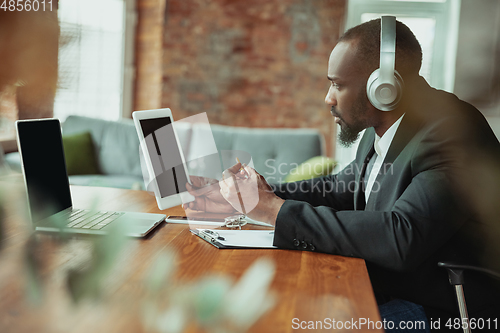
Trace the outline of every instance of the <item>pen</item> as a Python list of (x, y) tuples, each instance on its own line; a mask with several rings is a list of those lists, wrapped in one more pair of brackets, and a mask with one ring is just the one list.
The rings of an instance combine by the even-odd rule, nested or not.
[(241, 195), (236, 179), (237, 178), (233, 175), (232, 175), (235, 186), (237, 193), (238, 199), (240, 203), (242, 210), (243, 215), (246, 215), (246, 212)]
[(248, 175), (245, 170), (242, 163), (241, 162), (238, 157), (236, 157), (236, 161), (241, 164), (239, 171), (239, 172), (244, 171), (245, 171), (245, 178), (248, 179)]
[[(243, 215), (246, 215), (246, 212), (241, 195), (237, 182), (235, 175), (236, 174), (232, 174), (231, 176), (234, 182), (237, 193), (238, 198), (242, 211)], [(241, 164), (241, 163), (237, 156), (236, 158), (237, 162)], [(240, 167), (240, 171), (243, 170), (244, 170), (242, 166)], [(224, 176), (224, 171), (222, 175), (224, 180), (225, 177)]]
[(240, 171), (244, 170), (243, 165), (239, 159), (240, 158), (236, 157), (236, 161), (241, 164), (239, 171)]

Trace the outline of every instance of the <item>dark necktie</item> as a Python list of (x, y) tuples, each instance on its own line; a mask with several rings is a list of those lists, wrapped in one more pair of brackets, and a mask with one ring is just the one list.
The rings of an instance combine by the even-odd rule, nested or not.
[(369, 175), (374, 164), (375, 158), (372, 158), (375, 153), (374, 147), (372, 146), (363, 163), (359, 185), (359, 191), (356, 210), (364, 210), (366, 205), (365, 193), (366, 182), (368, 181)]

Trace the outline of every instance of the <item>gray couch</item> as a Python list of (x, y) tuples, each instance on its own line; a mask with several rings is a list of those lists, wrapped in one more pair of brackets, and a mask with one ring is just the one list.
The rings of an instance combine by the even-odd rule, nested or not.
[[(324, 154), (324, 146), (322, 137), (318, 131), (310, 129), (268, 129), (233, 127), (217, 125), (207, 125), (183, 123), (176, 123), (175, 128), (191, 174), (217, 177), (220, 173), (221, 169), (233, 164), (238, 156), (242, 162), (248, 163), (272, 182), (281, 182), (284, 178), (294, 167), (312, 157)], [(90, 131), (95, 146), (98, 163), (102, 174), (96, 175), (76, 175), (70, 176), (70, 183), (77, 185), (99, 186), (125, 188), (144, 189), (144, 184), (141, 167), (139, 148), (139, 143), (133, 121), (128, 119), (117, 122), (78, 116), (69, 116), (62, 125), (63, 135), (67, 135)], [(7, 163), (14, 169), (20, 170), (19, 157), (18, 153), (11, 153), (6, 155)], [(209, 143), (212, 137), (216, 147), (219, 153), (215, 159), (200, 157), (214, 152)], [(206, 168), (202, 163), (217, 163), (218, 167), (210, 169), (213, 174), (202, 173)]]

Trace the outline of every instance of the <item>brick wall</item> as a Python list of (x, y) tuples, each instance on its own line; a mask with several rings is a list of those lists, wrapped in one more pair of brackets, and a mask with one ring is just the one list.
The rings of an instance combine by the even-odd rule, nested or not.
[[(176, 120), (205, 111), (211, 123), (237, 126), (260, 127), (295, 127), (317, 128), (325, 135), (328, 155), (333, 153), (334, 123), (324, 100), (329, 84), (326, 78), (328, 57), (342, 29), (346, 0), (313, 0), (309, 1), (279, 0), (170, 0), (166, 2), (163, 35), (163, 56), (161, 106), (172, 108)], [(138, 82), (145, 91), (149, 83)], [(154, 13), (150, 13), (153, 20), (157, 19)], [(144, 104), (135, 103), (136, 109)], [(138, 2), (161, 2), (151, 0)], [(153, 82), (150, 89), (156, 89)]]

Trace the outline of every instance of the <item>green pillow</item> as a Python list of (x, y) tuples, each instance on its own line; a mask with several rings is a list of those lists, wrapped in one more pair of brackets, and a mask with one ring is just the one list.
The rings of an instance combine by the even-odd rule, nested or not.
[(316, 156), (304, 162), (297, 167), (291, 170), (289, 174), (285, 178), (285, 182), (293, 182), (327, 175), (331, 173), (335, 167), (336, 163), (333, 159), (327, 157), (321, 156)]
[(63, 136), (62, 140), (63, 142), (67, 171), (68, 175), (97, 174), (99, 174), (99, 170), (94, 147), (91, 135), (88, 131), (81, 133)]

